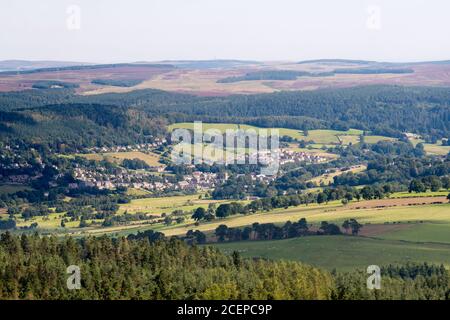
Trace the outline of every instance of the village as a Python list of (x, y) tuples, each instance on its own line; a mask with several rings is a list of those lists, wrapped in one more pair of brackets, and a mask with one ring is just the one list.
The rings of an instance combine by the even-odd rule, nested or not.
[[(85, 167), (79, 164), (74, 164), (72, 175), (75, 181), (68, 185), (68, 189), (92, 188), (112, 190), (119, 188), (128, 188), (141, 189), (159, 193), (178, 191), (192, 191), (196, 192), (213, 189), (228, 180), (229, 173), (222, 174), (196, 171), (194, 164), (185, 164), (186, 168), (194, 170), (192, 173), (177, 177), (162, 164), (139, 170), (131, 170), (118, 165), (112, 173), (101, 166), (92, 167)], [(288, 148), (282, 148), (275, 151), (257, 151), (246, 155), (241, 159), (238, 154), (235, 161), (242, 164), (252, 158), (259, 160), (259, 164), (268, 165), (277, 160), (281, 168), (277, 175), (272, 176), (256, 173), (250, 173), (252, 181), (269, 183), (282, 173), (282, 166), (291, 164), (304, 165), (328, 161), (326, 157), (312, 153), (295, 151)], [(3, 178), (0, 174), (0, 179), (6, 183), (27, 184), (41, 177), (43, 174), (30, 172), (24, 173), (31, 165), (17, 153), (13, 158), (0, 164), (2, 170), (15, 171), (19, 168), (20, 174), (9, 174)], [(154, 142), (126, 146), (100, 147), (88, 148), (82, 151), (82, 154), (122, 153), (133, 151), (148, 152), (166, 146), (168, 142), (163, 138), (155, 138)], [(14, 147), (7, 146), (5, 150), (14, 153)], [(41, 159), (34, 160), (42, 167)]]
[[(178, 179), (169, 171), (165, 171), (165, 166), (151, 167), (146, 170), (129, 170), (119, 167), (114, 174), (104, 172), (98, 168), (94, 170), (80, 167), (74, 169), (74, 178), (80, 183), (73, 183), (69, 185), (69, 188), (91, 187), (101, 189), (129, 188), (142, 189), (159, 192), (191, 190), (198, 191), (212, 189), (228, 180), (229, 173), (222, 174), (207, 172), (194, 171), (190, 174), (184, 175), (182, 179)], [(270, 161), (279, 161), (280, 165), (291, 164), (289, 163), (300, 164), (320, 163), (329, 160), (325, 157), (311, 153), (303, 152), (298, 152), (288, 149), (280, 149), (279, 153), (276, 157), (263, 153), (258, 154), (259, 159), (263, 159), (270, 164)], [(269, 183), (275, 179), (277, 175), (273, 176), (255, 173), (250, 173), (252, 181)], [(194, 164), (187, 164), (185, 168), (195, 169)], [(155, 172), (159, 173), (157, 176)]]

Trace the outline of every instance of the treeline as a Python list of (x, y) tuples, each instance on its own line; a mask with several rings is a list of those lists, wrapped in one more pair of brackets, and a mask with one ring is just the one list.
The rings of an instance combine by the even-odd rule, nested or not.
[[(233, 241), (264, 240), (278, 240), (304, 236), (311, 235), (336, 235), (341, 234), (340, 228), (335, 224), (324, 221), (321, 224), (319, 229), (315, 231), (309, 231), (310, 226), (309, 226), (305, 218), (303, 218), (296, 222), (287, 221), (283, 226), (277, 226), (272, 223), (266, 223), (262, 224), (258, 223), (254, 223), (250, 226), (242, 228), (230, 228), (226, 225), (222, 224), (215, 229), (215, 235), (218, 242)], [(357, 231), (353, 234), (357, 234), (361, 225), (356, 222), (355, 227), (358, 226)]]
[(409, 68), (359, 68), (357, 69), (353, 68), (343, 68), (334, 70), (335, 75), (336, 74), (399, 74), (414, 73), (414, 70)]
[(285, 70), (264, 70), (262, 71), (258, 71), (246, 73), (245, 75), (239, 76), (229, 77), (217, 80), (217, 83), (230, 83), (244, 81), (267, 80), (295, 80), (299, 77), (307, 76), (310, 77), (320, 77), (331, 76), (335, 74), (333, 72), (329, 72), (313, 73), (305, 71)]
[(274, 209), (294, 207), (301, 205), (308, 205), (314, 203), (320, 204), (332, 201), (339, 200), (345, 205), (351, 201), (365, 199), (363, 200), (381, 199), (390, 196), (396, 186), (388, 183), (383, 185), (377, 185), (365, 186), (360, 189), (346, 186), (346, 187), (341, 186), (333, 188), (327, 188), (322, 191), (314, 193), (299, 193), (261, 198), (252, 201), (246, 205), (236, 202), (221, 204), (216, 208), (212, 206), (207, 210), (199, 207), (191, 217), (197, 221), (210, 221), (216, 218), (225, 218), (229, 216), (240, 214), (246, 215), (262, 211), (270, 211)]
[(77, 84), (68, 82), (56, 81), (44, 80), (46, 81), (38, 81), (34, 83), (33, 82), (32, 88), (37, 89), (52, 89), (56, 88), (60, 89), (64, 88), (65, 89), (70, 89), (77, 88), (80, 86)]
[(91, 81), (92, 84), (103, 85), (111, 86), (124, 87), (132, 87), (137, 85), (141, 83), (143, 80), (135, 79), (95, 79)]

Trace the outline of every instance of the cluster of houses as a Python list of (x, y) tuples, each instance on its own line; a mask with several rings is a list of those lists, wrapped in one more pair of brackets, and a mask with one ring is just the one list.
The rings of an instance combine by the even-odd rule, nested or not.
[(270, 150), (258, 151), (249, 155), (250, 162), (252, 159), (254, 163), (264, 164), (268, 165), (275, 161), (278, 161), (280, 165), (291, 163), (299, 163), (303, 162), (312, 163), (319, 163), (326, 162), (328, 159), (324, 156), (313, 153), (303, 152), (299, 151), (295, 151), (291, 149), (279, 149), (272, 151)]
[(304, 152), (300, 152), (289, 149), (281, 149), (279, 160), (280, 161), (280, 165), (283, 165), (289, 163), (297, 163), (301, 162), (314, 163), (322, 163), (327, 161), (328, 159), (326, 157), (313, 153)]
[[(80, 183), (76, 185), (71, 185), (72, 188), (79, 187), (95, 187), (101, 189), (114, 189), (118, 187), (135, 188), (161, 192), (167, 191), (184, 190), (203, 190), (212, 189), (224, 182), (228, 179), (228, 174), (219, 175), (214, 173), (195, 171), (192, 173), (183, 176), (183, 180), (178, 181), (173, 177), (166, 175), (156, 176), (150, 172), (153, 171), (164, 172), (164, 167), (156, 167), (151, 170), (143, 171), (133, 171), (122, 168), (113, 174), (104, 172), (98, 168), (93, 170), (82, 168), (76, 168), (74, 172), (74, 176)], [(312, 153), (300, 152), (289, 149), (280, 149), (274, 152), (269, 150), (255, 152), (248, 157), (257, 157), (258, 163), (263, 164), (270, 164), (271, 161), (279, 161), (280, 165), (291, 163), (298, 163), (302, 162), (317, 163), (328, 161), (326, 157)], [(154, 147), (153, 144), (143, 144), (141, 145), (122, 147), (118, 146), (110, 149), (103, 148), (97, 149), (91, 149), (90, 152), (113, 152), (142, 150), (145, 148)], [(265, 182), (268, 183), (277, 177), (254, 173), (250, 175), (253, 181)], [(164, 143), (164, 139), (157, 141), (157, 143)], [(195, 167), (192, 165), (186, 165), (188, 166)]]
[(69, 184), (69, 188), (90, 187), (95, 187), (99, 189), (114, 189), (120, 187), (143, 189), (162, 192), (165, 191), (188, 190), (202, 190), (214, 188), (220, 183), (224, 182), (224, 179), (219, 178), (217, 174), (213, 173), (195, 172), (191, 174), (185, 175), (181, 181), (177, 181), (173, 178), (166, 176), (156, 177), (149, 172), (143, 171), (137, 172), (121, 169), (114, 174), (106, 173), (100, 171), (81, 168), (74, 169), (74, 178), (80, 182)]

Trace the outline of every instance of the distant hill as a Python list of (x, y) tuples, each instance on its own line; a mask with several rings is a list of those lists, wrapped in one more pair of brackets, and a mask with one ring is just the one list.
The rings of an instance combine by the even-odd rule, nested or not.
[(0, 62), (0, 72), (7, 71), (19, 71), (32, 70), (44, 68), (57, 68), (62, 67), (86, 65), (90, 65), (91, 63), (78, 62), (60, 61), (39, 61), (17, 60), (5, 60)]
[(306, 60), (298, 62), (298, 64), (349, 64), (355, 64), (362, 65), (378, 63), (380, 63), (376, 61), (360, 60), (342, 59), (317, 59), (313, 60)]
[(193, 69), (203, 69), (224, 68), (228, 68), (238, 66), (261, 64), (263, 63), (256, 61), (236, 60), (232, 60), (220, 59), (218, 60), (178, 60), (170, 61), (172, 60), (162, 61), (162, 63), (169, 63), (174, 65), (180, 68)]
[(112, 68), (127, 67), (131, 66), (132, 67), (140, 67), (163, 68), (174, 68), (174, 66), (169, 64), (145, 64), (123, 63), (118, 63), (114, 64), (98, 64), (78, 65), (74, 65), (54, 67), (39, 68), (24, 70), (16, 70), (6, 71), (0, 72), (2, 74), (22, 74), (39, 73), (46, 72), (63, 71), (72, 70), (70, 71), (83, 70), (106, 69)]

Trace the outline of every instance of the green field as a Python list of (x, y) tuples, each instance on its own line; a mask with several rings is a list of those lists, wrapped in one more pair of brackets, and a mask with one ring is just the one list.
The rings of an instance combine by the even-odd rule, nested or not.
[(389, 137), (382, 136), (378, 136), (374, 135), (375, 136), (368, 135), (370, 136), (365, 136), (364, 139), (365, 142), (371, 144), (375, 144), (381, 141), (396, 141), (397, 139)]
[(408, 192), (398, 192), (394, 193), (389, 197), (392, 198), (398, 198), (417, 197), (428, 197), (447, 196), (450, 192), (450, 190), (441, 190), (443, 191), (431, 192), (431, 191), (415, 193), (415, 192), (410, 193)]
[(323, 174), (323, 175), (310, 179), (309, 181), (315, 183), (319, 185), (322, 183), (326, 185), (333, 182), (334, 180), (333, 178), (342, 174), (352, 172), (352, 173), (356, 173), (364, 171), (368, 168), (364, 165), (360, 165), (354, 167), (349, 170), (343, 171), (339, 169), (336, 169), (336, 171), (332, 173)]
[(141, 160), (145, 162), (150, 166), (163, 166), (159, 161), (160, 160), (160, 156), (156, 154), (152, 153), (145, 153), (138, 151), (131, 151), (129, 152), (124, 152), (104, 153), (82, 154), (77, 154), (77, 156), (83, 157), (89, 160), (94, 160), (99, 161), (104, 160), (117, 163), (121, 163), (124, 159), (131, 159), (129, 160), (137, 159)]
[(220, 203), (225, 201), (203, 199), (199, 199), (199, 194), (194, 195), (187, 195), (167, 197), (146, 198), (140, 199), (133, 199), (130, 203), (121, 205), (118, 213), (120, 214), (126, 211), (130, 214), (138, 213), (144, 213), (154, 215), (159, 215), (163, 213), (169, 214), (176, 210), (190, 211), (200, 207), (207, 208), (210, 203)]
[(440, 264), (450, 266), (450, 245), (444, 244), (420, 244), (402, 241), (374, 239), (370, 238), (346, 236), (309, 236), (284, 240), (266, 241), (250, 241), (216, 244), (217, 247), (227, 253), (237, 251), (246, 257), (262, 257), (272, 259), (296, 260), (331, 270), (334, 269), (348, 271), (356, 268), (363, 269), (370, 265), (382, 265), (411, 262), (424, 262)]
[(425, 151), (430, 154), (437, 155), (447, 155), (450, 151), (450, 146), (442, 146), (440, 142), (433, 144), (425, 143), (425, 141), (421, 139), (415, 138), (411, 138), (409, 139), (414, 146), (418, 144), (419, 143), (423, 143)]
[(412, 225), (407, 228), (400, 230), (389, 232), (383, 233), (377, 236), (378, 238), (392, 240), (401, 240), (415, 242), (441, 243), (450, 244), (450, 223), (425, 223), (423, 224), (418, 224)]
[[(38, 228), (42, 230), (52, 230), (54, 231), (60, 228), (61, 220), (64, 214), (65, 213), (51, 213), (47, 216), (37, 216), (30, 219), (26, 221), (20, 217), (16, 215), (17, 221), (17, 226), (20, 227), (29, 226), (33, 223), (38, 223)], [(75, 228), (79, 226), (79, 221), (74, 221), (72, 222), (67, 222), (66, 225), (67, 228)]]

